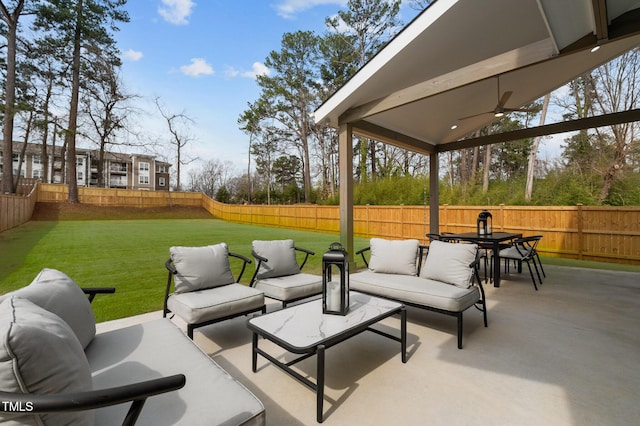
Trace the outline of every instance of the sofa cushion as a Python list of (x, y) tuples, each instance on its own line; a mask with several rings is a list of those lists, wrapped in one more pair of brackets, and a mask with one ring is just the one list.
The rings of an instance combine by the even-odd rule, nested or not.
[(53, 313), (64, 320), (73, 331), (83, 348), (87, 346), (95, 334), (95, 317), (89, 301), (80, 287), (68, 276), (62, 272), (54, 269), (44, 268), (29, 285), (4, 296), (0, 297), (0, 301), (13, 295), (28, 299), (33, 303)]
[(475, 286), (463, 288), (438, 281), (431, 280), (416, 276), (397, 275), (376, 273), (366, 270), (350, 275), (350, 289), (380, 296), (417, 305), (441, 309), (452, 312), (461, 312), (472, 306), (481, 299), (479, 289)]
[[(0, 375), (0, 389), (11, 392), (41, 394), (68, 393), (92, 390), (92, 383), (90, 369), (82, 347), (75, 334), (65, 321), (53, 313), (24, 298), (13, 296), (4, 300), (0, 305)], [(20, 424), (57, 425), (86, 425), (93, 424), (93, 413), (89, 411), (72, 413), (28, 414), (15, 418), (13, 414), (0, 413), (0, 420), (11, 418)]]
[(371, 254), (369, 264), (369, 268), (372, 272), (408, 275), (417, 275), (417, 260), (419, 243), (417, 239), (401, 240), (387, 240), (373, 237), (370, 241)]
[(216, 288), (183, 293), (177, 293), (170, 295), (167, 301), (168, 309), (190, 324), (195, 324), (259, 308), (264, 306), (264, 296), (262, 291), (242, 284), (233, 283), (225, 286), (220, 286)]
[[(190, 426), (211, 425), (265, 425), (265, 408), (253, 394), (218, 365), (167, 318), (163, 318), (98, 334), (86, 350), (93, 373), (94, 387), (100, 389), (177, 374), (184, 374), (187, 382), (183, 388), (149, 398), (146, 402), (136, 425), (186, 425)], [(96, 410), (96, 426), (121, 425), (130, 404), (120, 404)]]
[(187, 247), (175, 246), (170, 248), (170, 256), (177, 273), (174, 277), (175, 292), (180, 293), (189, 292), (209, 288), (230, 284), (234, 282), (234, 278), (230, 268), (228, 247), (224, 242), (219, 244), (200, 247)]
[(302, 273), (290, 276), (267, 278), (260, 279), (255, 283), (254, 288), (264, 292), (265, 296), (278, 300), (285, 301), (302, 298), (322, 293), (322, 277), (317, 275)]
[(469, 267), (475, 261), (477, 250), (477, 244), (450, 243), (441, 241), (433, 241), (430, 244), (424, 267), (421, 274), (425, 278), (450, 284), (463, 288), (467, 288), (471, 285), (471, 281), (473, 274), (473, 268)]
[(266, 262), (262, 262), (256, 278), (268, 278), (291, 275), (300, 273), (300, 269), (296, 259), (294, 240), (288, 239), (286, 240), (274, 240), (268, 241), (254, 240), (252, 243), (252, 248), (254, 252), (269, 260)]

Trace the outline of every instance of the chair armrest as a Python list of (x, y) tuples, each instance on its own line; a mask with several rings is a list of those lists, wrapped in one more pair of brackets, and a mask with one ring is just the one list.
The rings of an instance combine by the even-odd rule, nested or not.
[(90, 303), (92, 302), (97, 294), (111, 294), (115, 293), (116, 289), (112, 287), (101, 287), (97, 288), (82, 288), (83, 292), (88, 295), (88, 299)]
[(132, 404), (122, 425), (134, 425), (148, 397), (176, 390), (182, 388), (186, 382), (186, 377), (182, 374), (170, 376), (112, 388), (73, 393), (51, 394), (25, 394), (0, 391), (0, 400), (4, 402), (0, 406), (0, 412), (13, 412), (10, 407), (30, 407), (29, 413), (71, 412), (88, 410), (115, 405), (131, 401)]
[(242, 268), (236, 280), (236, 282), (240, 282), (241, 279), (245, 271), (247, 264), (251, 264), (252, 260), (240, 254), (229, 252), (229, 256), (242, 260), (243, 262)]
[(307, 249), (296, 247), (293, 248), (297, 251), (299, 251), (305, 253), (305, 257), (303, 261), (300, 266), (300, 269), (302, 269), (306, 263), (310, 255), (315, 255), (315, 252), (312, 251)]
[(355, 252), (356, 256), (360, 254), (366, 267), (368, 268), (369, 265), (364, 253), (368, 251), (370, 251), (371, 248), (370, 247), (366, 247), (362, 249)]
[(257, 281), (257, 275), (261, 265), (264, 262), (268, 262), (268, 259), (256, 253), (253, 249), (251, 252), (252, 255), (257, 261), (256, 267), (250, 282), (249, 286), (252, 287), (254, 286), (256, 281)]
[(429, 246), (427, 245), (419, 245), (418, 248), (417, 270), (417, 276), (420, 276), (423, 262), (425, 260), (429, 250)]

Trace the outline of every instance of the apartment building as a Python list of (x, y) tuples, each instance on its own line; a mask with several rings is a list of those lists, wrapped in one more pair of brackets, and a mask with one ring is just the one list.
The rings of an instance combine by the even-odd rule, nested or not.
[[(76, 148), (76, 180), (78, 186), (96, 187), (100, 186), (114, 188), (150, 190), (170, 190), (169, 170), (172, 164), (157, 160), (155, 156), (143, 154), (128, 154), (109, 152), (105, 152), (102, 164), (102, 179), (103, 185), (100, 185), (99, 167), (100, 157), (98, 150)], [(42, 145), (29, 143), (25, 148), (23, 143), (14, 142), (12, 155), (13, 161), (13, 175), (28, 178), (40, 179), (49, 183), (66, 183), (66, 165), (62, 153), (61, 147), (55, 147), (53, 154), (49, 146), (48, 162), (42, 159)], [(2, 149), (0, 145), (0, 178), (2, 175)]]

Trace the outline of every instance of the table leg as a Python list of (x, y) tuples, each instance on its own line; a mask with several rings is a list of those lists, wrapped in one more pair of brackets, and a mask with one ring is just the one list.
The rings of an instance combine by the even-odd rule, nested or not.
[(499, 255), (500, 247), (500, 242), (493, 242), (493, 260), (494, 262), (493, 267), (493, 271), (494, 287), (500, 287), (500, 259)]
[(407, 352), (406, 347), (407, 345), (406, 338), (407, 324), (406, 326), (407, 320), (406, 307), (403, 305), (401, 309), (401, 342), (402, 360), (403, 364), (407, 362)]
[(317, 355), (317, 387), (316, 391), (317, 395), (317, 422), (322, 423), (323, 421), (323, 412), (324, 390), (324, 382), (325, 376), (324, 372), (325, 362), (325, 346), (320, 344), (317, 348), (316, 357)]
[(258, 346), (258, 334), (254, 332), (253, 334), (252, 343), (252, 371), (255, 373), (257, 370), (257, 360), (258, 350), (257, 352)]

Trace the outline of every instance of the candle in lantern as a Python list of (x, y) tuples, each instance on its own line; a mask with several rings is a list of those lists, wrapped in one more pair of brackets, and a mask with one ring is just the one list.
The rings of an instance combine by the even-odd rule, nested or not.
[(327, 306), (327, 310), (332, 311), (340, 311), (340, 297), (341, 299), (340, 290), (340, 283), (332, 281), (327, 284), (327, 298), (326, 302)]

